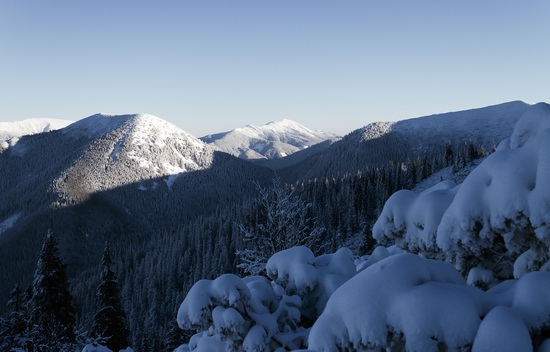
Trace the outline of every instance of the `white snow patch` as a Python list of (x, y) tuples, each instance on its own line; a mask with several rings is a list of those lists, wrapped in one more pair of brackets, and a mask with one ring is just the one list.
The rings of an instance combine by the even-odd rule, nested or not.
[(252, 149), (256, 151), (261, 153), (262, 150), (266, 147), (266, 143), (262, 142), (258, 142), (251, 146), (251, 150)]
[(8, 230), (14, 226), (14, 225), (21, 216), (22, 214), (22, 212), (18, 212), (18, 213), (12, 215), (0, 223), (0, 235), (1, 235)]
[[(352, 252), (347, 248), (341, 248), (337, 252), (316, 257), (313, 254), (307, 247), (299, 246), (282, 251), (275, 254), (269, 259), (266, 265), (267, 275), (276, 283), (284, 287), (287, 294), (297, 294), (301, 296), (305, 296), (310, 295), (314, 297), (309, 300), (315, 302), (315, 306), (316, 312), (322, 312), (328, 299), (333, 292), (356, 273)], [(315, 312), (306, 312), (305, 314), (316, 315)]]
[[(170, 189), (171, 189), (174, 183), (179, 176), (183, 173), (187, 171), (186, 169), (178, 166), (173, 165), (169, 163), (164, 163), (163, 165), (165, 172), (169, 175), (164, 181), (168, 187)], [(193, 161), (188, 161), (190, 162), (196, 165)]]
[(118, 159), (118, 155), (121, 151), (122, 152), (124, 144), (128, 136), (128, 135), (126, 132), (123, 137), (114, 145), (113, 150), (111, 153), (110, 158), (112, 161), (116, 161)]
[(375, 122), (366, 126), (361, 129), (360, 138), (361, 142), (378, 138), (392, 131), (392, 128), (395, 122)]

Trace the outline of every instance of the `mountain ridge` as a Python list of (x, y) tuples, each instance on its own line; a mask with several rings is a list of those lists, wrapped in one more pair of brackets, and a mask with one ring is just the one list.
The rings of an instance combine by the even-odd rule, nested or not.
[[(334, 143), (329, 147), (305, 158), (301, 161), (289, 167), (284, 167), (278, 171), (286, 181), (292, 182), (309, 178), (341, 175), (346, 173), (351, 174), (359, 170), (363, 170), (367, 167), (376, 167), (390, 160), (395, 163), (423, 156), (424, 153), (430, 154), (430, 150), (445, 148), (447, 144), (456, 145), (469, 140), (476, 144), (480, 144), (486, 149), (491, 149), (510, 134), (515, 124), (530, 105), (521, 101), (513, 101), (486, 107), (431, 115), (393, 122), (374, 122), (353, 131)], [(293, 156), (298, 159), (302, 151)], [(343, 160), (342, 155), (347, 155)]]

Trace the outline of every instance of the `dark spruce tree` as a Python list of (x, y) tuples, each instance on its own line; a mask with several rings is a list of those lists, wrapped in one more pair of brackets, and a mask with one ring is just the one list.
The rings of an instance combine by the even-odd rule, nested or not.
[(172, 352), (176, 349), (181, 345), (185, 343), (190, 339), (191, 335), (187, 330), (187, 332), (179, 328), (178, 323), (174, 320), (175, 321), (170, 322), (169, 330), (168, 331), (163, 342), (163, 346), (162, 351), (167, 352)]
[(27, 346), (27, 320), (25, 295), (18, 285), (11, 292), (12, 299), (7, 303), (11, 310), (7, 320), (5, 320), (0, 328), (0, 351), (24, 350)]
[(114, 351), (118, 351), (129, 346), (129, 332), (127, 326), (126, 315), (122, 307), (120, 299), (120, 287), (115, 274), (112, 270), (112, 263), (110, 247), (107, 243), (103, 255), (102, 266), (101, 281), (97, 291), (97, 299), (99, 308), (94, 317), (94, 324), (91, 333), (92, 337), (102, 341), (105, 346)]
[(52, 232), (49, 232), (44, 242), (38, 261), (34, 276), (32, 297), (29, 303), (31, 336), (35, 351), (49, 351), (53, 350), (66, 351), (74, 349), (72, 345), (75, 341), (75, 311), (72, 296), (69, 289), (65, 266), (59, 257), (57, 243)]

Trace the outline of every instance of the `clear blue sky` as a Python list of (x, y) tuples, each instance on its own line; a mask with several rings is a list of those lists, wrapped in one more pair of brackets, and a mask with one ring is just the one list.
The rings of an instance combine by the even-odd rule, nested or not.
[(550, 101), (550, 1), (469, 0), (455, 1), (249, 0), (144, 1), (98, 0), (89, 1), (63, 0), (0, 0), (0, 122), (37, 117), (79, 119), (98, 112), (130, 113), (147, 112), (168, 120), (196, 136), (228, 130), (246, 124), (263, 124), (272, 120), (290, 118), (312, 128), (344, 134), (373, 121), (393, 120), (489, 105), (511, 100)]

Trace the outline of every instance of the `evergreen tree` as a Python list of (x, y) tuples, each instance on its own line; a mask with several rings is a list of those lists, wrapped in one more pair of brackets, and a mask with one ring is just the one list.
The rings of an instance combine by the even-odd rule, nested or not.
[(24, 293), (21, 290), (18, 285), (10, 293), (12, 297), (8, 304), (8, 306), (12, 308), (7, 320), (3, 321), (0, 328), (0, 350), (5, 351), (9, 351), (17, 349), (22, 349), (26, 347), (27, 339), (27, 328), (26, 305)]
[(120, 299), (120, 287), (115, 274), (111, 269), (112, 265), (111, 253), (109, 245), (107, 244), (104, 251), (102, 262), (101, 282), (97, 290), (97, 298), (99, 309), (94, 318), (94, 323), (91, 334), (93, 338), (104, 339), (105, 346), (114, 351), (118, 351), (129, 346), (129, 332), (127, 326), (126, 315), (122, 307)]
[(29, 304), (30, 314), (31, 333), (36, 351), (47, 351), (56, 349), (60, 351), (64, 350), (75, 341), (75, 313), (72, 296), (68, 288), (68, 282), (65, 267), (58, 255), (57, 243), (52, 232), (48, 232), (41, 251), (34, 276), (32, 298)]
[(453, 163), (454, 157), (454, 153), (453, 148), (451, 143), (448, 143), (445, 148), (444, 159), (445, 166), (449, 166)]
[(190, 338), (192, 334), (189, 333), (189, 331), (185, 331), (179, 328), (177, 323), (174, 319), (170, 324), (170, 326), (163, 343), (163, 351), (172, 352), (181, 345), (187, 342)]

